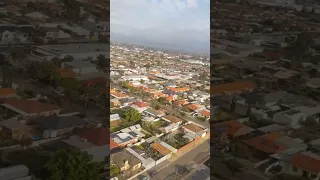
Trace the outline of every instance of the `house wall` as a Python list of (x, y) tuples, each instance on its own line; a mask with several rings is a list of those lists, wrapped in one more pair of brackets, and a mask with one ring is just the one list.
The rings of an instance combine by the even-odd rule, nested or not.
[(98, 72), (100, 71), (95, 67), (85, 67), (83, 68), (73, 68), (72, 71), (78, 74), (86, 74)]
[(186, 145), (177, 150), (176, 154), (178, 155), (182, 155), (184, 154), (195, 147), (196, 146), (201, 143), (205, 140), (209, 139), (210, 137), (210, 133), (207, 133), (205, 137), (198, 136), (197, 138)]
[(161, 158), (155, 162), (156, 164), (157, 165), (170, 158), (172, 154), (173, 153), (170, 153), (166, 155)]
[(29, 116), (48, 116), (58, 114), (56, 115), (60, 114), (60, 111), (62, 110), (52, 110), (54, 111), (43, 112), (35, 114), (29, 114)]
[(291, 165), (293, 164), (288, 164), (287, 169), (287, 173), (288, 173), (292, 175), (299, 176), (304, 176), (311, 179), (315, 180), (319, 180), (320, 174), (320, 173), (316, 174), (298, 167)]

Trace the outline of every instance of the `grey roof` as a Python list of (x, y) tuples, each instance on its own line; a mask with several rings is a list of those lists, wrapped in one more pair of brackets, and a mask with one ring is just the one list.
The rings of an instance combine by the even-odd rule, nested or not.
[(260, 131), (265, 132), (263, 133), (268, 133), (272, 132), (281, 131), (285, 129), (286, 127), (287, 126), (283, 126), (278, 124), (273, 124), (266, 126), (265, 126), (257, 129)]
[(93, 156), (93, 160), (95, 161), (102, 162), (100, 161), (105, 161), (107, 156), (109, 156), (110, 152), (110, 148), (109, 143), (108, 145), (100, 146), (95, 147), (84, 150), (86, 151), (91, 155)]
[(88, 122), (80, 118), (75, 116), (61, 117), (54, 115), (50, 116), (44, 117), (38, 117), (34, 119), (34, 121), (49, 129), (61, 129), (73, 127), (82, 126), (87, 124)]
[(92, 67), (96, 67), (96, 65), (86, 61), (73, 61), (71, 62), (65, 62), (64, 64), (68, 65), (69, 66), (76, 68), (83, 68)]
[(0, 122), (0, 125), (8, 129), (14, 130), (15, 129), (22, 129), (27, 128), (27, 126), (13, 119), (8, 119), (10, 120), (5, 120)]
[(27, 166), (23, 165), (15, 165), (13, 166), (6, 167), (4, 168), (0, 168), (0, 179), (3, 180), (10, 180), (23, 177), (28, 175), (29, 171), (29, 168)]
[(110, 158), (110, 161), (115, 164), (119, 166), (119, 167), (123, 167), (124, 163), (124, 162), (126, 159), (131, 166), (133, 165), (136, 165), (140, 163), (141, 163), (141, 161), (126, 150), (123, 150), (123, 151), (112, 154)]
[(79, 149), (86, 149), (91, 148), (96, 146), (96, 145), (90, 142), (86, 141), (83, 139), (77, 136), (73, 136), (68, 139), (62, 141), (66, 143), (69, 145)]

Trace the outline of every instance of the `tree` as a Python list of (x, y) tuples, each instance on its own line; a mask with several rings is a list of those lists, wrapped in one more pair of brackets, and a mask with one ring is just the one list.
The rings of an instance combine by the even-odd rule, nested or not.
[(136, 109), (132, 108), (130, 109), (129, 110), (125, 112), (125, 121), (130, 122), (136, 123), (140, 121), (142, 118), (142, 114), (137, 111)]
[(112, 164), (110, 168), (110, 177), (117, 176), (115, 175), (119, 174), (120, 171), (118, 166), (113, 164)]
[(142, 84), (146, 81), (142, 79), (140, 81), (141, 85)]
[(100, 55), (97, 57), (98, 61), (97, 66), (99, 70), (100, 72), (101, 70), (102, 69), (108, 67), (109, 63), (107, 58), (105, 56), (101, 55)]
[(76, 79), (62, 79), (59, 85), (64, 88), (65, 94), (71, 98), (73, 100), (79, 99), (80, 95), (80, 94), (83, 89), (82, 83)]
[(33, 143), (33, 139), (31, 137), (27, 136), (24, 136), (20, 139), (19, 144), (24, 148), (29, 148)]
[(168, 104), (168, 102), (166, 98), (162, 97), (161, 96), (158, 100), (158, 101), (160, 104), (164, 104), (164, 105)]
[(69, 180), (99, 180), (100, 178), (99, 173), (102, 168), (100, 163), (93, 162), (92, 156), (87, 153), (88, 152), (71, 148), (73, 149), (64, 149), (57, 152), (45, 166), (45, 167), (49, 174), (47, 179), (52, 180), (68, 179)]
[(156, 110), (160, 110), (161, 109), (160, 105), (156, 104), (154, 108)]

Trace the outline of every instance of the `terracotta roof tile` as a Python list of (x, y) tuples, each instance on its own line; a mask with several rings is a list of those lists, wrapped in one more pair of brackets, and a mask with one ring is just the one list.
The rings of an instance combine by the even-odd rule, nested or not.
[(236, 82), (223, 84), (217, 85), (212, 85), (211, 88), (211, 94), (219, 95), (220, 94), (227, 93), (231, 93), (242, 92), (246, 90), (253, 89), (255, 88), (255, 84), (251, 82), (247, 82), (243, 81), (245, 82)]
[(195, 111), (198, 110), (199, 106), (198, 104), (189, 104), (191, 105), (187, 105), (186, 107), (191, 110)]
[(0, 96), (15, 95), (16, 94), (16, 90), (11, 88), (0, 88)]
[(98, 146), (106, 145), (110, 143), (109, 141), (110, 137), (110, 133), (108, 128), (96, 128), (98, 129), (93, 129), (82, 133), (77, 135), (79, 136), (79, 137), (87, 139), (87, 141), (88, 141)]
[(159, 152), (160, 154), (165, 156), (166, 155), (170, 153), (171, 153), (171, 151), (156, 141), (152, 144), (153, 149)]
[(201, 111), (201, 113), (203, 116), (210, 117), (210, 111), (205, 109)]
[(167, 116), (163, 116), (162, 118), (167, 120), (171, 122), (172, 123), (176, 123), (184, 121), (183, 120), (179, 118), (172, 115), (165, 115)]
[(320, 158), (315, 155), (313, 155), (309, 152), (305, 152), (303, 153), (299, 153), (295, 154), (291, 160), (292, 165), (296, 166), (303, 169), (310, 171), (316, 174), (320, 173)]
[(55, 105), (46, 103), (42, 103), (38, 101), (34, 100), (26, 100), (14, 98), (9, 98), (11, 99), (6, 99), (3, 103), (11, 106), (24, 112), (29, 114), (33, 114), (58, 110), (61, 108)]
[(193, 132), (198, 133), (204, 130), (204, 129), (192, 123), (188, 124), (183, 126), (183, 127)]
[(144, 102), (135, 102), (134, 105), (138, 106), (140, 108), (144, 108), (149, 106), (149, 104)]
[(261, 136), (255, 137), (251, 139), (243, 141), (247, 144), (254, 147), (259, 150), (263, 151), (263, 152), (272, 154), (273, 153), (278, 153), (288, 148), (284, 146), (276, 143), (276, 139), (280, 138), (282, 135), (282, 134), (278, 132), (275, 132), (267, 134)]
[(119, 146), (119, 144), (118, 144), (114, 141), (111, 139), (110, 140), (110, 149), (113, 149)]

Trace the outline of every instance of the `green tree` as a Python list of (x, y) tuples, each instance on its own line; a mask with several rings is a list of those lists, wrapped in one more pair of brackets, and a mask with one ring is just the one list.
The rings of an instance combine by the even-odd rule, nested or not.
[(67, 96), (69, 96), (72, 100), (76, 100), (79, 99), (80, 95), (83, 90), (83, 86), (81, 82), (76, 79), (62, 79), (59, 85), (64, 88), (64, 90)]
[(166, 98), (162, 97), (161, 96), (158, 100), (158, 101), (160, 104), (164, 104), (164, 105), (168, 104), (168, 102)]
[(100, 55), (97, 57), (98, 61), (97, 66), (99, 70), (100, 72), (101, 70), (102, 69), (108, 67), (109, 63), (108, 59), (104, 56), (102, 55)]
[(46, 179), (53, 180), (67, 179), (70, 180), (100, 180), (99, 173), (102, 168), (101, 164), (93, 161), (92, 156), (87, 153), (86, 151), (82, 151), (77, 149), (64, 149), (57, 152), (45, 165), (46, 170), (48, 171), (49, 177)]
[(156, 104), (154, 108), (156, 110), (160, 110), (161, 109), (160, 105)]
[(116, 165), (111, 165), (110, 170), (110, 177), (113, 177), (119, 174), (120, 170), (118, 166)]
[(129, 110), (125, 112), (125, 121), (130, 122), (136, 123), (140, 121), (142, 118), (142, 114), (137, 111), (136, 109), (132, 108), (130, 109)]

